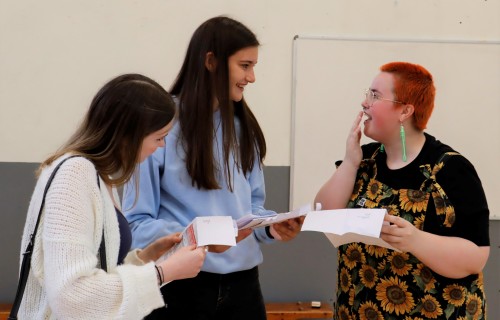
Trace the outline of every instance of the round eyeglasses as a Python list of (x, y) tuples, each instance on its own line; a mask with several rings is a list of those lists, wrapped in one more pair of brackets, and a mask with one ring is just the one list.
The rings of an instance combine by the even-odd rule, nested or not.
[(394, 103), (405, 104), (405, 103), (400, 101), (383, 98), (379, 96), (376, 92), (370, 89), (366, 89), (365, 92), (365, 98), (367, 103), (369, 107), (372, 107), (373, 103), (377, 100), (381, 100), (393, 102)]

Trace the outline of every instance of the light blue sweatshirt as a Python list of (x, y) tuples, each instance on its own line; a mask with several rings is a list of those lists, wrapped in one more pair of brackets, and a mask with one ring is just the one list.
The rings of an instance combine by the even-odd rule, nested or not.
[[(217, 128), (213, 149), (220, 171), (216, 176), (221, 189), (213, 190), (198, 189), (192, 186), (192, 181), (186, 169), (184, 148), (178, 141), (180, 127), (178, 121), (165, 139), (165, 148), (160, 148), (140, 165), (139, 184), (139, 195), (135, 205), (135, 181), (131, 180), (126, 186), (123, 196), (123, 209), (132, 231), (132, 248), (143, 248), (159, 237), (183, 230), (197, 216), (232, 216), (235, 220), (249, 213), (258, 214), (270, 213), (263, 207), (265, 200), (265, 189), (263, 172), (258, 159), (253, 169), (244, 176), (242, 170), (237, 170), (233, 156), (229, 156), (232, 169), (233, 192), (229, 191), (223, 171), (222, 130), (220, 123), (220, 111), (214, 112), (214, 128)], [(202, 271), (224, 274), (253, 268), (264, 260), (258, 242), (272, 242), (273, 240), (267, 236), (264, 228), (257, 228), (251, 235), (223, 253), (208, 253)], [(235, 119), (236, 132), (239, 136), (239, 121)]]

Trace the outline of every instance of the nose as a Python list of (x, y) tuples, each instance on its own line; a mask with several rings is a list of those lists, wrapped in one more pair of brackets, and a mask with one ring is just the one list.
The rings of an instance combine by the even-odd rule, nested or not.
[(371, 105), (368, 98), (368, 95), (365, 94), (365, 98), (362, 100), (361, 105), (363, 109), (363, 110), (368, 109), (372, 106)]
[(368, 109), (370, 108), (373, 102), (374, 101), (370, 99), (371, 96), (369, 94), (370, 92), (368, 88), (365, 92), (364, 96), (364, 100), (363, 98), (361, 105), (363, 109), (363, 110)]
[(367, 103), (366, 99), (362, 101), (361, 106), (363, 110), (365, 110), (370, 109), (370, 105)]
[(249, 69), (251, 70), (248, 70), (246, 77), (246, 81), (251, 82), (249, 83), (254, 83), (256, 79), (255, 76), (255, 74), (253, 68)]

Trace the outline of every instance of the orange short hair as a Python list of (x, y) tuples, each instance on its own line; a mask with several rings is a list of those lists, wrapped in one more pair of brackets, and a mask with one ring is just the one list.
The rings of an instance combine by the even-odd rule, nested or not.
[(434, 107), (435, 92), (435, 88), (432, 75), (426, 69), (419, 65), (406, 62), (391, 62), (380, 67), (381, 71), (393, 74), (394, 78), (394, 91), (395, 99), (414, 106), (414, 123), (417, 129), (424, 130), (431, 115)]

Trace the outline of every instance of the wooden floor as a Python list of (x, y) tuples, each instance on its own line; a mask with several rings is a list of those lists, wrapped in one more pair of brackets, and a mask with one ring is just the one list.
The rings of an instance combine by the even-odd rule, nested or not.
[(0, 303), (0, 320), (7, 320), (10, 313), (11, 307), (13, 305), (9, 304)]
[(333, 319), (333, 310), (331, 305), (326, 302), (322, 302), (320, 307), (312, 307), (310, 302), (292, 302), (288, 303), (266, 303), (267, 320), (288, 320), (311, 319)]
[[(333, 311), (331, 305), (325, 302), (321, 303), (321, 307), (317, 308), (315, 307), (311, 307), (311, 303), (299, 302), (295, 302), (291, 303), (266, 303), (267, 320), (287, 320), (310, 319), (333, 319)], [(11, 309), (12, 304), (4, 304), (0, 303), (0, 320), (7, 320)]]

